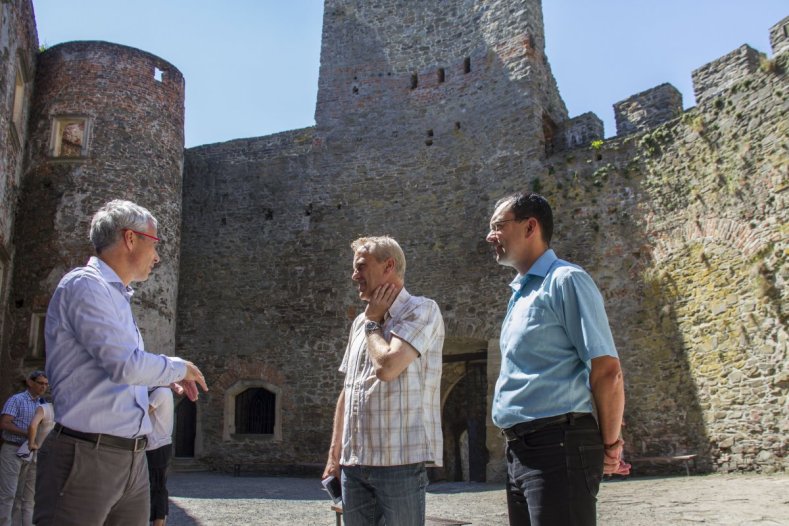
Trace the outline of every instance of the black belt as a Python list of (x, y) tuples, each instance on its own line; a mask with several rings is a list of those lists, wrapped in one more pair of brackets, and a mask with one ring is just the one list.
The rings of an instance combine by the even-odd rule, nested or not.
[(145, 450), (147, 443), (147, 437), (127, 438), (104, 434), (85, 433), (71, 429), (56, 423), (53, 430), (59, 435), (64, 435), (93, 443), (97, 446), (102, 445), (135, 452)]
[(519, 439), (525, 435), (537, 431), (546, 427), (567, 423), (571, 424), (576, 420), (585, 417), (592, 416), (591, 413), (575, 413), (573, 412), (555, 416), (542, 418), (517, 424), (510, 428), (502, 429), (502, 433), (508, 442), (514, 441)]

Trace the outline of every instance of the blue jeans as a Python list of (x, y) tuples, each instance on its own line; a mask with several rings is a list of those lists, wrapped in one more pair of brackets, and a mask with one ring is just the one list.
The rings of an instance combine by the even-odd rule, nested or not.
[(603, 472), (603, 448), (602, 439), (595, 419), (590, 415), (567, 422), (546, 427), (526, 434), (517, 439), (507, 443), (506, 452), (508, 468), (507, 495), (509, 522), (510, 526), (592, 526), (596, 524), (596, 499)]
[(343, 516), (345, 526), (420, 526), (425, 524), (425, 495), (428, 479), (424, 462), (399, 466), (342, 466), (342, 484)]

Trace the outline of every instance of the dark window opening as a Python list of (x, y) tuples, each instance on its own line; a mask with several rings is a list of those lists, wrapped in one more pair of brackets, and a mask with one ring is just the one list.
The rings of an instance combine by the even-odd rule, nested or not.
[(354, 86), (352, 89), (353, 94), (358, 94), (359, 90), (358, 87)]
[(544, 138), (544, 143), (546, 155), (551, 155), (555, 149), (555, 139), (557, 131), (557, 127), (551, 118), (544, 112), (542, 121)]
[(426, 146), (432, 146), (433, 142), (433, 140), (431, 139), (427, 139), (425, 142)]
[(411, 75), (411, 82), (410, 86), (412, 90), (417, 88), (418, 86), (418, 75), (415, 73)]
[(235, 400), (235, 432), (241, 434), (274, 434), (276, 402), (276, 395), (263, 388), (250, 388), (238, 395)]
[(437, 75), (438, 79), (438, 83), (442, 83), (445, 82), (445, 69), (443, 68), (439, 68), (438, 71)]
[(163, 70), (160, 69), (155, 67), (154, 70), (154, 79), (158, 82), (162, 82), (163, 80)]
[(458, 120), (456, 123), (455, 121), (455, 128), (456, 130), (460, 130), (461, 128), (461, 124)]
[(429, 137), (433, 137), (434, 135), (433, 131), (434, 130), (431, 129), (427, 130), (427, 136)]
[(465, 57), (463, 65), (464, 74), (470, 73), (471, 71), (471, 62), (469, 57)]

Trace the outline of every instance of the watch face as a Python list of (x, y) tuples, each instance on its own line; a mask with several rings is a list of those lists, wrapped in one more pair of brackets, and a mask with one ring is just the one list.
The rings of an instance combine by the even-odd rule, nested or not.
[(366, 323), (365, 328), (367, 332), (369, 332), (377, 330), (380, 328), (380, 325), (375, 322), (371, 321)]

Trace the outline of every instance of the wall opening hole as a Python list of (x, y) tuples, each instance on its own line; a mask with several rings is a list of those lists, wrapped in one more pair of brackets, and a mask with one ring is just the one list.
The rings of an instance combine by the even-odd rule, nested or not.
[(358, 87), (354, 86), (352, 89), (353, 94), (358, 94), (359, 90)]
[(417, 88), (418, 86), (418, 75), (414, 72), (411, 76), (410, 83), (410, 87), (412, 90)]
[(437, 73), (438, 83), (441, 83), (445, 82), (445, 69), (443, 68), (439, 68)]
[(470, 73), (471, 71), (471, 61), (469, 57), (464, 58), (463, 67), (464, 74)]
[(158, 68), (154, 68), (154, 79), (159, 82), (163, 82), (163, 70), (162, 70)]
[(426, 146), (432, 146), (433, 142), (433, 140), (431, 139), (427, 139), (425, 142)]
[(454, 125), (456, 130), (460, 130), (461, 128), (461, 123), (458, 121), (456, 121)]
[(434, 133), (432, 129), (430, 129), (426, 131), (428, 137), (433, 137), (434, 135)]

